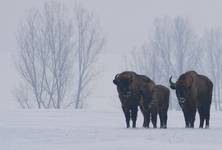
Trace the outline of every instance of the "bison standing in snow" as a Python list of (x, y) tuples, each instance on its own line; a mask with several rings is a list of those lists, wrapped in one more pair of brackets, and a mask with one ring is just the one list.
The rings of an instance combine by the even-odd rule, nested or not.
[(213, 83), (205, 76), (198, 74), (194, 71), (188, 71), (180, 76), (176, 82), (176, 83), (171, 82), (172, 77), (171, 75), (170, 80), (169, 79), (171, 89), (176, 90), (176, 95), (178, 99), (180, 107), (181, 107), (184, 115), (185, 120), (186, 128), (193, 128), (194, 126), (195, 117), (196, 113), (196, 110), (198, 110), (200, 118), (200, 123), (199, 127), (203, 129), (204, 120), (206, 120), (206, 128), (209, 128), (210, 110), (211, 103), (212, 99)]
[[(116, 75), (113, 81), (113, 82), (117, 87), (117, 89), (121, 103), (123, 112), (124, 112), (125, 117), (126, 121), (126, 127), (129, 128), (130, 126), (130, 119), (131, 119), (133, 123), (132, 127), (135, 128), (136, 126), (137, 114), (139, 105), (141, 109), (141, 103), (140, 104), (141, 98), (141, 88), (145, 83), (149, 83), (154, 85), (154, 83), (152, 80), (145, 76), (136, 74), (135, 72), (130, 71), (126, 71)], [(143, 109), (142, 108), (141, 110), (144, 115), (143, 110)], [(145, 117), (144, 120), (145, 122)]]
[(141, 91), (142, 97), (141, 104), (142, 102), (141, 106), (143, 110), (144, 116), (144, 127), (149, 128), (149, 124), (151, 119), (154, 128), (158, 127), (157, 126), (157, 115), (159, 115), (160, 121), (160, 128), (167, 128), (167, 115), (169, 104), (169, 97), (170, 93), (169, 89), (164, 86), (160, 85), (156, 85), (146, 84), (142, 87)]

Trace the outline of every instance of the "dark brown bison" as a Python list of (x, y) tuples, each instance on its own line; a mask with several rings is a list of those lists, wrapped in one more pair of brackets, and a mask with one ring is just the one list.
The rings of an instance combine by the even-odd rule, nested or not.
[(171, 75), (170, 80), (169, 79), (171, 89), (177, 90), (176, 91), (176, 95), (183, 112), (185, 120), (186, 126), (186, 128), (193, 128), (194, 126), (195, 117), (197, 109), (200, 117), (200, 123), (199, 127), (203, 129), (204, 120), (206, 120), (206, 126), (204, 127), (208, 128), (209, 126), (210, 113), (210, 109), (212, 98), (213, 83), (209, 80), (206, 76), (197, 74), (195, 71), (188, 71), (180, 76), (176, 82), (176, 83), (171, 82), (172, 77)]
[(169, 105), (169, 97), (170, 93), (169, 89), (164, 86), (160, 85), (152, 85), (148, 83), (143, 86), (141, 90), (142, 90), (142, 95), (141, 106), (143, 110), (144, 116), (144, 127), (150, 128), (149, 127), (150, 119), (151, 116), (151, 120), (154, 128), (158, 127), (157, 126), (157, 115), (159, 115), (160, 121), (160, 128), (167, 128), (167, 113)]
[[(136, 126), (137, 114), (138, 110), (138, 106), (142, 107), (141, 106), (140, 104), (141, 96), (141, 88), (145, 83), (149, 83), (154, 84), (154, 83), (152, 80), (145, 76), (136, 74), (135, 72), (130, 71), (126, 71), (116, 75), (114, 81), (113, 79), (113, 83), (117, 86), (117, 89), (121, 103), (123, 112), (124, 112), (125, 117), (126, 121), (126, 127), (129, 128), (130, 126), (130, 119), (131, 119), (133, 123), (132, 127), (135, 128)], [(141, 110), (144, 115), (143, 110), (143, 109), (141, 109)]]

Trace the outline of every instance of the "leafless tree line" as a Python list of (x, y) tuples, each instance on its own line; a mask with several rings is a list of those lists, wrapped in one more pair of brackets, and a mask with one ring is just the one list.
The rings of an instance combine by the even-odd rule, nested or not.
[[(221, 102), (220, 98), (221, 86), (222, 82), (221, 82), (222, 56), (222, 30), (219, 28), (206, 30), (202, 36), (198, 36), (194, 31), (189, 21), (185, 18), (179, 16), (174, 18), (168, 17), (156, 18), (154, 22), (154, 27), (152, 35), (147, 41), (141, 48), (135, 50), (131, 53), (126, 62), (127, 66), (127, 69), (134, 70), (139, 73), (144, 74), (150, 77), (157, 82), (168, 86), (168, 81), (170, 76), (172, 75), (174, 79), (178, 79), (179, 75), (188, 70), (195, 70), (198, 72), (206, 75), (213, 81), (214, 85), (213, 103), (216, 110), (221, 110)], [(175, 94), (171, 94), (170, 109), (179, 109), (177, 102), (175, 98)]]
[(104, 45), (104, 38), (99, 27), (95, 16), (80, 5), (76, 5), (74, 8), (73, 15), (70, 15), (67, 8), (61, 3), (55, 1), (45, 2), (43, 9), (32, 9), (28, 12), (28, 16), (22, 23), (18, 33), (17, 39), (19, 48), (18, 55), (16, 62), (17, 69), (22, 78), (19, 85), (15, 91), (16, 98), (21, 106), (24, 108), (65, 108), (71, 106), (75, 108), (82, 108), (84, 100), (90, 91), (90, 84), (96, 75), (93, 67), (97, 57)]

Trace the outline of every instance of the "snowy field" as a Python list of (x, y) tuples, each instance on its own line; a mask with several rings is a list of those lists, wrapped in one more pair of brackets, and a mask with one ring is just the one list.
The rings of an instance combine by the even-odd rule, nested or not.
[(124, 118), (122, 112), (106, 112), (83, 110), (73, 111), (75, 110), (20, 110), (12, 112), (1, 112), (0, 117), (0, 150), (132, 150), (140, 149), (145, 150), (160, 150), (164, 149), (177, 150), (195, 150), (199, 149), (204, 150), (222, 150), (222, 113), (218, 112), (211, 112), (211, 125), (210, 129), (198, 129), (199, 119), (197, 116), (196, 120), (195, 129), (184, 129), (184, 122), (182, 112), (173, 111), (169, 112), (168, 129), (147, 129), (141, 128), (142, 122), (142, 118), (139, 114), (137, 129), (126, 129)]

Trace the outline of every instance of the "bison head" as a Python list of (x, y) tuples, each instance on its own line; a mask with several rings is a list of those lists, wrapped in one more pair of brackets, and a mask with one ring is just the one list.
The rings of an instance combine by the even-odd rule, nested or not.
[(127, 72), (122, 72), (124, 73), (117, 74), (114, 79), (113, 82), (118, 88), (119, 90), (123, 95), (124, 96), (129, 97), (130, 93), (131, 94), (130, 90), (130, 86), (133, 80), (133, 76), (132, 74)]
[(185, 103), (187, 99), (189, 99), (191, 92), (191, 87), (193, 83), (192, 77), (188, 76), (182, 76), (184, 75), (180, 76), (176, 83), (172, 82), (172, 75), (169, 80), (170, 84), (170, 88), (174, 90), (176, 90), (176, 95), (178, 99), (180, 104), (184, 104)]

